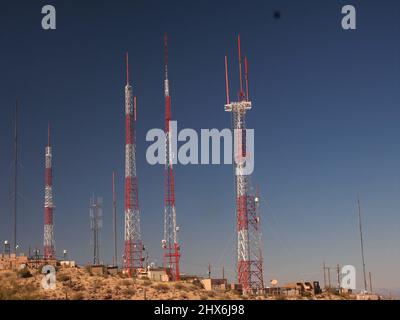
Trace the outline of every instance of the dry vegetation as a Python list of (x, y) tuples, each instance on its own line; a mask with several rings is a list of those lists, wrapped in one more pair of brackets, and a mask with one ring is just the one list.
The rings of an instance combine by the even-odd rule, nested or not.
[[(81, 300), (142, 300), (146, 299), (159, 300), (230, 300), (249, 299), (242, 296), (237, 291), (217, 292), (205, 291), (200, 285), (180, 282), (179, 283), (173, 282), (167, 283), (151, 281), (147, 279), (133, 279), (121, 274), (99, 276), (91, 274), (87, 269), (82, 268), (64, 269), (60, 269), (57, 273), (57, 284), (55, 290), (46, 290), (41, 287), (42, 274), (37, 270), (21, 270), (17, 272), (11, 271), (0, 271), (0, 300), (35, 299), (58, 299)], [(259, 297), (252, 297), (252, 299), (299, 299), (299, 297), (289, 297), (282, 295), (273, 298)], [(344, 299), (344, 297), (336, 296), (318, 297), (321, 299)]]
[(82, 300), (132, 300), (155, 299), (160, 300), (217, 299), (232, 299), (234, 295), (233, 292), (212, 293), (208, 292), (196, 285), (188, 283), (177, 283), (175, 282), (167, 283), (151, 281), (147, 279), (140, 279), (128, 278), (124, 275), (106, 275), (100, 276), (91, 274), (86, 268), (78, 268), (70, 269), (60, 269), (57, 273), (57, 285), (55, 290), (46, 290), (41, 287), (42, 274), (37, 270), (24, 270), (16, 272), (12, 271), (0, 271), (0, 300), (11, 299), (59, 299)]

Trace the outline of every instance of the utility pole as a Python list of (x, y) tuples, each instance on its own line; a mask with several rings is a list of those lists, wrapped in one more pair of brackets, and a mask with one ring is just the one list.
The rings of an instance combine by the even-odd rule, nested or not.
[(369, 278), (370, 292), (372, 293), (373, 292), (372, 281), (372, 276), (370, 271), (369, 273)]
[(208, 278), (211, 279), (211, 265), (209, 262), (208, 267)]
[(367, 282), (366, 277), (365, 262), (364, 253), (363, 234), (362, 230), (361, 213), (361, 209), (359, 196), (357, 200), (358, 208), (358, 212), (359, 228), (360, 236), (361, 248), (362, 262), (363, 270), (363, 274), (364, 286), (366, 292), (367, 290)]
[(94, 194), (90, 201), (90, 225), (92, 233), (93, 251), (93, 265), (100, 265), (100, 230), (102, 227), (102, 215), (103, 201), (101, 197), (95, 198)]
[(13, 248), (12, 252), (17, 253), (17, 208), (18, 186), (18, 99), (16, 100), (15, 113), (15, 122), (14, 143), (14, 198), (13, 211), (14, 225), (13, 244)]
[(326, 269), (325, 260), (323, 263), (323, 268), (324, 282), (324, 288), (326, 291)]
[(223, 265), (222, 270), (222, 279), (225, 279), (225, 270)]
[(331, 280), (330, 271), (330, 267), (327, 267), (328, 275), (328, 281), (329, 291), (331, 288)]

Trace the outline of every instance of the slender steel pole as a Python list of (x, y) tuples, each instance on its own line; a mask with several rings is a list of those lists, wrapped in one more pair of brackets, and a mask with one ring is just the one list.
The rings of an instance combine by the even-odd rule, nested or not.
[(17, 195), (18, 189), (18, 100), (16, 100), (15, 113), (15, 122), (14, 143), (14, 197), (13, 212), (14, 224), (13, 245), (13, 251), (11, 252), (17, 253), (17, 201), (18, 193)]
[(372, 275), (370, 271), (369, 273), (369, 278), (370, 292), (372, 293), (373, 292), (372, 281)]
[(363, 274), (364, 286), (366, 292), (367, 290), (367, 286), (366, 273), (365, 264), (364, 251), (363, 234), (362, 229), (361, 214), (361, 210), (360, 201), (358, 197), (357, 201), (358, 207), (358, 212), (359, 228), (360, 236), (361, 248), (362, 262), (363, 270)]
[(328, 281), (329, 291), (331, 288), (331, 278), (330, 271), (330, 267), (327, 267), (328, 275)]

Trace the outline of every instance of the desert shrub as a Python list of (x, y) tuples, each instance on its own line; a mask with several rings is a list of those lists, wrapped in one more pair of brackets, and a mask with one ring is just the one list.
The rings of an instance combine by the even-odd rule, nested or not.
[(128, 286), (132, 284), (132, 282), (130, 280), (126, 279), (119, 281), (119, 285), (124, 286)]
[(73, 284), (69, 287), (73, 288), (71, 289), (78, 292), (79, 291), (85, 291), (86, 289), (84, 285), (83, 284), (71, 283)]
[(5, 273), (1, 273), (0, 276), (2, 279), (8, 279), (15, 275), (13, 272), (3, 272)]
[(36, 300), (41, 298), (41, 296), (36, 286), (32, 284), (18, 284), (13, 282), (11, 286), (1, 286), (0, 289), (0, 300)]
[(0, 300), (12, 300), (15, 293), (15, 292), (16, 291), (11, 288), (3, 286), (0, 286)]
[(202, 285), (200, 288), (198, 285), (191, 284), (193, 285), (188, 286), (190, 287), (186, 289), (188, 289), (194, 291), (198, 291), (202, 289)]
[(28, 268), (25, 267), (25, 268), (18, 270), (17, 274), (19, 278), (28, 278), (32, 277), (32, 275)]
[(132, 288), (127, 288), (123, 290), (123, 294), (129, 296), (131, 296), (135, 294), (135, 290)]
[(100, 289), (102, 286), (102, 281), (98, 279), (95, 279), (92, 284), (93, 288), (96, 289)]
[(169, 291), (169, 289), (170, 289), (168, 285), (164, 284), (157, 284), (153, 286), (154, 289), (158, 291), (165, 292)]
[(144, 280), (142, 283), (143, 286), (149, 286), (153, 283), (149, 280)]
[(207, 291), (208, 298), (209, 297), (215, 297), (215, 292), (211, 291)]
[(208, 300), (208, 297), (205, 295), (201, 295), (200, 298), (200, 300)]
[(278, 294), (280, 295), (276, 295), (275, 298), (277, 300), (287, 300), (287, 295), (283, 294)]
[(59, 274), (61, 275), (57, 275), (57, 279), (60, 281), (65, 282), (70, 280), (72, 278), (68, 275), (64, 274)]
[(178, 290), (182, 290), (186, 288), (185, 287), (183, 284), (179, 283), (175, 283), (174, 286), (174, 288)]

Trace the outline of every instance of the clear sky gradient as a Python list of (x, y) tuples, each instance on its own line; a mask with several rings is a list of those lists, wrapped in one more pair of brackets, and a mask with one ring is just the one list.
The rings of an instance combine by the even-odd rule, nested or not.
[[(161, 265), (161, 245), (163, 222), (163, 167), (147, 165), (145, 135), (150, 128), (163, 128), (164, 107), (163, 90), (163, 33), (169, 33), (169, 70), (173, 118), (177, 120), (179, 128), (230, 128), (230, 115), (225, 112), (224, 54), (229, 55), (232, 95), (237, 90), (236, 35), (241, 34), (243, 52), (249, 57), (250, 87), (253, 109), (248, 113), (247, 126), (255, 129), (255, 170), (252, 181), (260, 186), (262, 200), (263, 240), (266, 282), (275, 277), (281, 283), (298, 280), (323, 280), (322, 261), (331, 266), (350, 264), (356, 266), (358, 287), (362, 287), (362, 272), (355, 199), (360, 195), (365, 231), (365, 254), (367, 270), (372, 272), (375, 287), (400, 288), (400, 250), (400, 143), (400, 41), (400, 3), (396, 1), (332, 1), (142, 1), (51, 1), (57, 11), (57, 28), (54, 32), (41, 30), (41, 8), (47, 1), (14, 1), (0, 6), (0, 240), (12, 240), (12, 160), (13, 114), (16, 96), (20, 99), (20, 154), (21, 158), (18, 220), (19, 242), (23, 252), (27, 252), (29, 246), (43, 248), (44, 158), (48, 120), (53, 126), (55, 234), (58, 255), (66, 248), (72, 258), (83, 264), (91, 261), (89, 218), (89, 198), (93, 191), (104, 198), (104, 227), (102, 231), (101, 259), (106, 263), (112, 262), (111, 178), (113, 169), (117, 172), (119, 252), (121, 258), (123, 233), (124, 121), (124, 52), (129, 51), (133, 91), (138, 97), (138, 146), (137, 161), (143, 237), (151, 260)], [(223, 265), (231, 280), (234, 274), (235, 252), (235, 223), (233, 173), (230, 165), (188, 166), (176, 165), (176, 207), (182, 247), (182, 272), (206, 275), (209, 262), (214, 276), (220, 275)], [(357, 8), (357, 31), (344, 31), (341, 27), (341, 7), (350, 3)], [(274, 18), (274, 10), (281, 10), (281, 19)]]

